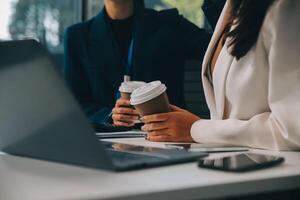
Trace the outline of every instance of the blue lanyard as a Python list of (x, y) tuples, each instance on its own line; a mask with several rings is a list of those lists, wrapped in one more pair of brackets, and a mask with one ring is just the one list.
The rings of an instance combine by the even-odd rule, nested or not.
[(129, 75), (131, 75), (131, 71), (133, 63), (133, 52), (134, 42), (134, 38), (132, 38), (130, 43), (128, 51), (127, 62), (123, 62), (125, 63), (125, 75), (131, 76)]
[[(134, 43), (134, 39), (132, 38), (130, 43), (128, 51), (127, 62), (124, 60), (124, 63), (123, 61), (125, 68), (125, 74), (123, 75), (126, 75), (130, 77), (131, 73), (131, 71), (133, 63), (133, 53)], [(117, 90), (116, 95), (116, 100), (119, 99), (121, 95), (120, 94), (119, 90)]]

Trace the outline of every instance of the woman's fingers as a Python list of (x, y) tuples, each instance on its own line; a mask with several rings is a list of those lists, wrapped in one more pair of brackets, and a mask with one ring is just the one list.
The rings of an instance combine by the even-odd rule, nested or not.
[(148, 133), (147, 140), (155, 142), (165, 142), (170, 141), (170, 137), (167, 133), (167, 130), (162, 131), (156, 132), (155, 131), (151, 133)]
[(162, 129), (163, 130), (148, 132), (148, 135), (155, 136), (166, 135), (170, 136), (169, 132), (170, 133), (171, 132), (167, 129)]
[(194, 122), (200, 119), (199, 117), (189, 112), (184, 110), (180, 111), (170, 112), (166, 114), (154, 115), (145, 117), (144, 121), (150, 123), (146, 123), (143, 128), (149, 135), (148, 139), (151, 141), (162, 141), (166, 142), (168, 141), (179, 142), (177, 141), (184, 142), (192, 142), (193, 140), (190, 133), (191, 127)]
[(163, 122), (168, 120), (169, 118), (169, 113), (160, 113), (162, 114), (157, 114), (145, 116), (140, 119), (146, 124), (148, 123), (159, 122)]
[(166, 129), (168, 128), (168, 123), (164, 122), (155, 122), (157, 123), (153, 123), (145, 124), (142, 128), (143, 131), (148, 132), (156, 131)]
[(186, 111), (174, 105), (170, 105), (170, 107), (172, 110), (173, 111)]
[(169, 130), (167, 129), (162, 129), (164, 130), (154, 131), (148, 132), (147, 136), (147, 140), (154, 141), (169, 141), (170, 139)]

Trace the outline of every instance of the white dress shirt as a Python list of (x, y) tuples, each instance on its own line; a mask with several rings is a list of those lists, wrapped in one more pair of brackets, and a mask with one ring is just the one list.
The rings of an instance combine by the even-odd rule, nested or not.
[(213, 74), (213, 84), (209, 81), (205, 74), (206, 69), (213, 53), (213, 50), (220, 35), (224, 29), (226, 20), (229, 15), (229, 9), (231, 2), (230, 0), (226, 3), (217, 25), (203, 62), (202, 73), (203, 85), (207, 102), (211, 113), (211, 120), (200, 120), (194, 123), (191, 130), (191, 135), (196, 142), (205, 143), (218, 143), (242, 145), (257, 148), (276, 150), (300, 150), (300, 0), (275, 0), (273, 4), (268, 11), (263, 23), (257, 42), (247, 54), (238, 60), (231, 55), (228, 50), (228, 39), (225, 43), (216, 62)]

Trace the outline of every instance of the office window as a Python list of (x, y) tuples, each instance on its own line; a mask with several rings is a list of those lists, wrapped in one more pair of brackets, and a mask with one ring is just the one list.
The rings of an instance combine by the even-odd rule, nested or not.
[(61, 64), (62, 60), (63, 46), (63, 34), (66, 27), (81, 20), (81, 0), (6, 0), (2, 0), (0, 8), (1, 17), (0, 20), (0, 40), (16, 40), (28, 38), (33, 38), (41, 42), (54, 56), (57, 61)]
[(200, 27), (204, 27), (204, 24), (205, 20), (204, 15), (201, 9), (202, 3), (203, 5), (203, 0), (154, 0), (145, 0), (146, 7), (150, 8), (154, 8), (155, 10), (159, 10), (171, 8), (176, 8), (178, 9), (180, 14), (181, 14), (190, 21), (199, 26)]
[(90, 18), (97, 15), (100, 11), (102, 8), (104, 4), (104, 0), (88, 0), (87, 11), (87, 17)]
[[(205, 25), (205, 18), (203, 13), (201, 9), (202, 3), (203, 5), (203, 0), (150, 0), (145, 0), (146, 7), (148, 8), (152, 8), (156, 10), (159, 10), (176, 7), (183, 16), (200, 27), (204, 27)], [(89, 0), (88, 12), (88, 16), (91, 17), (97, 15), (103, 5), (103, 0)]]

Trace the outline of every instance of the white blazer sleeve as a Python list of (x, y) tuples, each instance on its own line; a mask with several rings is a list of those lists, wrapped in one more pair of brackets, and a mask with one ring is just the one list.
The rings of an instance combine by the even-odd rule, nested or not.
[(268, 95), (269, 106), (271, 111), (255, 115), (249, 120), (230, 119), (222, 120), (200, 120), (194, 123), (191, 130), (191, 134), (194, 140), (201, 143), (219, 143), (245, 145), (250, 147), (277, 150), (300, 150), (300, 1), (296, 0), (287, 1), (283, 0), (272, 6), (267, 15), (262, 28), (263, 39), (266, 49), (269, 66)]

